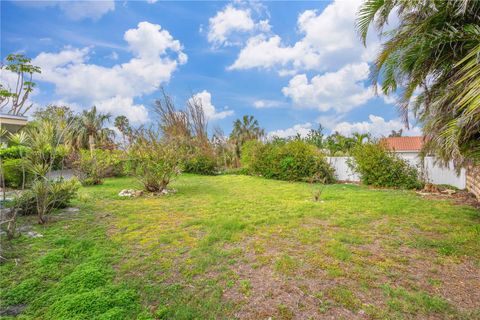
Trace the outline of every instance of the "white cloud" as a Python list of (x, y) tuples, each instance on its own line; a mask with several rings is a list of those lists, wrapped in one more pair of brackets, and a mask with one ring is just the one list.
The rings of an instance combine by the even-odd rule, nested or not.
[(132, 97), (115, 96), (109, 99), (99, 101), (96, 105), (99, 110), (113, 114), (119, 114), (124, 115), (128, 118), (130, 122), (137, 123), (143, 123), (147, 122), (148, 118), (148, 113), (146, 107), (143, 105), (134, 104)]
[(253, 102), (254, 107), (258, 109), (268, 108), (272, 108), (279, 107), (285, 104), (284, 103), (284, 102), (276, 100), (270, 100), (260, 99), (262, 100), (257, 100)]
[(212, 104), (211, 99), (211, 93), (206, 90), (197, 93), (193, 95), (193, 97), (189, 100), (194, 99), (199, 102), (200, 102), (203, 108), (207, 120), (218, 120), (223, 119), (234, 114), (234, 111), (232, 110), (217, 111), (214, 105)]
[(421, 128), (417, 127), (413, 127), (409, 129), (406, 129), (403, 123), (399, 119), (395, 119), (387, 121), (382, 117), (373, 115), (369, 115), (369, 121), (355, 122), (343, 122), (339, 123), (334, 127), (332, 131), (337, 131), (344, 135), (351, 135), (356, 132), (361, 133), (369, 133), (375, 137), (388, 136), (392, 130), (396, 130), (403, 129), (403, 134), (411, 136), (414, 135), (422, 135)]
[(267, 134), (267, 137), (271, 139), (272, 138), (276, 137), (281, 138), (286, 138), (295, 136), (298, 134), (303, 137), (306, 137), (312, 128), (312, 124), (309, 122), (302, 124), (297, 124), (290, 128), (271, 131)]
[(124, 37), (133, 56), (128, 62), (115, 65), (111, 68), (87, 63), (92, 50), (88, 47), (80, 49), (67, 48), (57, 53), (41, 53), (31, 62), (41, 67), (42, 71), (39, 79), (55, 84), (55, 93), (64, 101), (77, 103), (89, 107), (95, 104), (103, 111), (108, 111), (114, 114), (126, 114), (131, 116), (133, 121), (141, 122), (147, 119), (147, 112), (145, 106), (133, 104), (134, 98), (154, 92), (163, 83), (168, 82), (172, 74), (180, 64), (185, 63), (187, 58), (179, 41), (174, 39), (168, 31), (164, 30), (158, 25), (147, 22), (140, 22), (136, 28), (125, 32)]
[(220, 11), (213, 17), (209, 19), (209, 24), (208, 41), (217, 45), (228, 44), (227, 37), (234, 32), (239, 31), (249, 31), (254, 28), (255, 24), (251, 17), (251, 11), (247, 9), (237, 9), (230, 4), (225, 7), (224, 10)]
[(77, 21), (89, 18), (93, 20), (97, 20), (110, 11), (115, 9), (115, 0), (80, 0), (58, 1), (38, 0), (36, 1), (15, 1), (16, 5), (27, 6), (37, 8), (51, 7), (58, 6), (65, 14), (69, 19)]
[(317, 109), (321, 111), (326, 111), (333, 109), (339, 112), (346, 112), (357, 106), (364, 104), (375, 95), (371, 88), (365, 86), (363, 82), (368, 79), (369, 67), (367, 63), (348, 64), (336, 72), (329, 72), (322, 75), (315, 76), (309, 80), (305, 74), (297, 75), (290, 80), (288, 86), (281, 89), (284, 95), (291, 98), (295, 106), (302, 108), (308, 108)]
[(379, 41), (372, 32), (367, 41), (367, 49), (362, 45), (355, 31), (355, 18), (361, 0), (347, 1), (336, 0), (321, 12), (314, 10), (308, 10), (299, 15), (297, 22), (298, 30), (303, 35), (302, 39), (292, 45), (286, 45), (282, 43), (282, 39), (277, 35), (270, 36), (258, 35), (249, 39), (246, 45), (241, 51), (236, 60), (228, 69), (239, 69), (260, 68), (267, 69), (280, 66), (280, 74), (288, 74), (300, 70), (321, 70), (336, 69), (348, 63), (370, 62), (379, 47)]
[[(243, 42), (241, 35), (250, 35), (254, 32), (269, 32), (271, 28), (268, 18), (257, 22), (254, 21), (253, 14), (258, 14), (263, 10), (263, 6), (254, 3), (250, 3), (250, 7), (246, 7), (243, 3), (238, 2), (234, 4), (229, 4), (222, 10), (217, 12), (215, 16), (209, 19), (209, 25), (207, 37), (208, 41), (215, 46), (225, 46), (238, 45)], [(251, 6), (253, 9), (253, 13), (250, 8)]]

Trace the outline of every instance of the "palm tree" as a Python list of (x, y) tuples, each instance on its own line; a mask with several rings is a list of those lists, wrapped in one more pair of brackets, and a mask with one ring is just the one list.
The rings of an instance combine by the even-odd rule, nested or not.
[(126, 145), (126, 137), (129, 137), (129, 141), (132, 133), (132, 129), (130, 126), (129, 121), (127, 117), (123, 115), (119, 116), (117, 116), (114, 121), (114, 126), (121, 132), (123, 140), (123, 144), (125, 148)]
[(361, 145), (363, 144), (365, 139), (368, 141), (370, 139), (370, 135), (367, 133), (362, 134), (357, 132), (353, 133), (352, 135), (356, 145)]
[[(480, 152), (480, 0), (436, 1), (432, 0), (418, 1), (390, 0), (366, 0), (358, 12), (356, 27), (365, 44), (369, 26), (374, 25), (378, 32), (388, 37), (376, 59), (372, 74), (373, 85), (377, 88), (377, 83), (382, 80), (381, 87), (384, 94), (400, 91), (398, 105), (408, 127), (408, 112), (413, 111), (423, 125), (423, 131), (426, 138), (426, 151), (432, 152), (444, 162), (454, 159), (456, 164), (480, 160)], [(390, 12), (395, 12), (399, 18), (399, 26), (388, 32), (381, 32), (387, 23)]]
[(256, 140), (261, 138), (265, 135), (265, 131), (259, 125), (258, 121), (251, 115), (244, 115), (241, 120), (239, 119), (235, 120), (233, 125), (233, 129), (230, 135), (230, 138), (234, 143), (236, 147), (235, 150), (238, 159), (240, 156), (241, 148), (246, 141), (252, 140)]
[(75, 125), (71, 133), (73, 136), (72, 140), (74, 145), (80, 148), (85, 148), (89, 147), (92, 151), (97, 144), (102, 144), (111, 143), (114, 136), (113, 130), (105, 127), (112, 116), (108, 113), (104, 113), (98, 112), (96, 106), (93, 106), (91, 110), (84, 111), (77, 117)]

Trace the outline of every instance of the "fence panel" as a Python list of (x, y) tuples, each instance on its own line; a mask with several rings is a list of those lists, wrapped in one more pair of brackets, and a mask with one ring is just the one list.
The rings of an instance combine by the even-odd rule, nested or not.
[[(415, 166), (420, 170), (423, 171), (423, 175), (428, 182), (435, 184), (446, 184), (451, 185), (460, 189), (465, 189), (466, 185), (466, 170), (462, 168), (458, 175), (451, 162), (448, 167), (443, 167), (436, 165), (433, 157), (426, 157), (424, 160), (424, 164), (422, 168), (419, 157), (416, 163), (412, 159), (408, 159), (411, 164)], [(327, 157), (327, 159), (330, 164), (335, 170), (335, 175), (337, 180), (344, 181), (358, 182), (360, 179), (359, 175), (351, 170), (347, 163), (351, 157)]]
[(327, 157), (327, 159), (330, 164), (335, 170), (335, 175), (337, 180), (344, 181), (358, 182), (360, 181), (360, 177), (354, 172), (351, 169), (348, 165), (347, 162), (352, 157)]

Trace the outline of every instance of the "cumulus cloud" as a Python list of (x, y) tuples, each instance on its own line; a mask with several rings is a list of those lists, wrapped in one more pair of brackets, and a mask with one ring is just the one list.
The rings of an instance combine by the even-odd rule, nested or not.
[(115, 9), (115, 0), (104, 0), (100, 1), (96, 0), (81, 0), (59, 1), (52, 1), (44, 0), (42, 1), (15, 1), (16, 5), (27, 6), (36, 8), (51, 7), (57, 7), (64, 12), (67, 18), (77, 21), (89, 18), (93, 20), (97, 20), (110, 11)]
[[(240, 8), (229, 3), (223, 10), (217, 12), (215, 16), (209, 19), (209, 25), (207, 37), (208, 41), (216, 46), (224, 45), (225, 46), (236, 45), (241, 43), (240, 39), (237, 35), (248, 33), (255, 31), (262, 32), (269, 32), (271, 27), (268, 20), (269, 19), (261, 20), (256, 23), (252, 17), (252, 10), (249, 8)], [(259, 11), (257, 7), (255, 11)]]
[(282, 129), (271, 131), (267, 134), (267, 137), (271, 139), (272, 138), (276, 137), (281, 138), (285, 138), (292, 137), (298, 135), (303, 136), (301, 137), (306, 137), (310, 131), (313, 127), (311, 123), (307, 122), (308, 123), (301, 124), (297, 124), (292, 127), (286, 129)]
[(334, 127), (332, 131), (337, 131), (344, 135), (351, 135), (356, 132), (361, 133), (370, 133), (372, 136), (377, 137), (386, 136), (391, 133), (392, 130), (398, 130), (402, 129), (404, 135), (415, 136), (422, 135), (421, 128), (417, 127), (413, 127), (409, 129), (406, 129), (403, 123), (399, 119), (395, 119), (387, 121), (382, 117), (373, 115), (369, 115), (369, 120), (360, 122), (343, 122), (339, 123)]
[(231, 5), (227, 5), (224, 10), (220, 11), (213, 17), (209, 19), (209, 24), (208, 41), (217, 44), (227, 44), (227, 38), (232, 32), (239, 31), (248, 31), (254, 28), (255, 24), (251, 17), (251, 13), (250, 10), (244, 9), (237, 9)]
[(369, 67), (367, 63), (348, 64), (336, 72), (329, 72), (322, 75), (315, 76), (309, 80), (306, 74), (297, 75), (290, 80), (288, 86), (283, 88), (282, 91), (285, 96), (291, 98), (295, 106), (302, 108), (308, 108), (317, 109), (321, 111), (326, 111), (333, 109), (339, 112), (346, 112), (357, 106), (364, 104), (375, 95), (371, 88), (365, 86), (363, 82), (368, 79)]
[(87, 63), (92, 52), (92, 48), (72, 48), (68, 47), (57, 53), (49, 53), (43, 52), (33, 59), (32, 63), (41, 67), (42, 72), (39, 78), (43, 81), (53, 83), (55, 87), (55, 93), (64, 101), (77, 103), (86, 106), (97, 105), (101, 111), (108, 111), (114, 114), (126, 114), (131, 116), (132, 121), (144, 122), (147, 118), (147, 112), (145, 106), (133, 104), (134, 98), (154, 92), (163, 83), (168, 82), (172, 74), (179, 65), (187, 62), (187, 56), (182, 52), (183, 48), (179, 41), (174, 39), (167, 30), (163, 30), (161, 26), (147, 22), (140, 22), (137, 27), (126, 31), (124, 37), (133, 56), (129, 61), (109, 68), (103, 66)]
[(193, 95), (193, 97), (189, 99), (192, 104), (192, 99), (196, 101), (196, 102), (200, 102), (203, 108), (207, 120), (218, 120), (223, 119), (234, 114), (234, 111), (232, 110), (217, 111), (211, 100), (211, 93), (206, 90), (197, 93)]
[(360, 41), (355, 33), (355, 17), (362, 0), (346, 1), (336, 0), (321, 12), (314, 10), (307, 10), (300, 14), (297, 21), (298, 30), (304, 37), (292, 45), (285, 45), (279, 35), (268, 36), (261, 34), (249, 39), (246, 45), (239, 54), (236, 60), (228, 69), (270, 68), (278, 67), (281, 75), (290, 74), (299, 70), (325, 70), (338, 68), (348, 63), (369, 62), (379, 47), (378, 39), (372, 35), (367, 40), (367, 48), (361, 45)]

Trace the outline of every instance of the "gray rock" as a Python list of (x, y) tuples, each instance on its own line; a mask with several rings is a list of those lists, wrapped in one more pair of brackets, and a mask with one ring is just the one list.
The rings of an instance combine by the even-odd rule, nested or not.
[(34, 238), (38, 238), (43, 237), (43, 235), (34, 231), (29, 231), (25, 234), (27, 237)]
[(20, 304), (16, 305), (10, 306), (0, 309), (0, 316), (11, 316), (15, 317), (22, 313), (23, 311), (26, 307), (27, 306), (23, 304)]
[(123, 197), (138, 197), (143, 195), (143, 191), (139, 190), (129, 189), (124, 189), (123, 191), (122, 189), (118, 195), (118, 196)]

